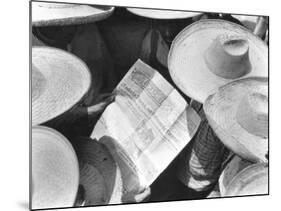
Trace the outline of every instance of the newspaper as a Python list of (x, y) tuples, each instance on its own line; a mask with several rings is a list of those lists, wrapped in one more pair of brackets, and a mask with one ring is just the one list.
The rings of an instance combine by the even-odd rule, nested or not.
[(189, 142), (197, 130), (201, 120), (197, 113), (192, 109), (178, 92), (155, 70), (140, 60), (138, 60), (131, 68), (126, 75), (118, 85), (115, 90), (117, 94), (115, 102), (108, 106), (97, 123), (92, 133), (91, 137), (105, 144), (108, 148), (119, 165), (124, 183), (125, 193), (136, 192), (140, 189), (148, 187), (159, 175)]

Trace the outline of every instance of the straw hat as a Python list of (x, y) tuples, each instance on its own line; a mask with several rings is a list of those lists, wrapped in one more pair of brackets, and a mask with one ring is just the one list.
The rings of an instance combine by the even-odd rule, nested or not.
[(236, 154), (247, 160), (254, 162), (268, 162), (267, 158), (268, 148), (268, 78), (252, 77), (254, 78), (248, 78), (237, 80), (219, 88), (218, 92), (208, 97), (203, 106), (207, 118), (210, 125), (216, 134), (225, 145)]
[(33, 47), (32, 52), (32, 125), (36, 125), (47, 121), (65, 112), (77, 103), (87, 92), (90, 86), (91, 78), (88, 68), (79, 58), (62, 50), (50, 47)]
[(219, 87), (235, 79), (252, 76), (259, 76), (268, 77), (268, 47), (262, 40), (240, 25), (221, 20), (209, 20), (198, 21), (187, 27), (177, 35), (172, 44), (168, 57), (168, 67), (172, 78), (176, 85), (188, 96), (202, 103), (211, 94), (215, 93)]
[(268, 194), (268, 165), (263, 163), (252, 164), (238, 157), (234, 157), (234, 158), (228, 165), (222, 174), (219, 180), (221, 196), (234, 196), (251, 195), (264, 194)]
[(153, 19), (180, 19), (189, 18), (203, 14), (201, 13), (195, 12), (179, 11), (154, 9), (135, 8), (127, 8), (127, 10), (136, 15)]
[(32, 209), (54, 208), (61, 207), (69, 207), (74, 205), (79, 182), (79, 170), (77, 158), (74, 150), (68, 140), (58, 132), (50, 128), (41, 126), (32, 127), (32, 194)]
[(108, 17), (113, 13), (115, 7), (105, 6), (94, 6), (96, 7), (86, 5), (68, 4), (63, 3), (39, 2), (32, 2), (32, 26), (49, 26), (62, 25), (81, 24), (99, 21)]
[(234, 18), (238, 20), (247, 28), (252, 31), (254, 31), (255, 28), (258, 21), (259, 16), (247, 15), (230, 15)]
[(80, 169), (80, 183), (83, 187), (85, 191), (85, 205), (91, 205), (112, 204), (121, 203), (122, 196), (123, 186), (120, 169), (110, 153), (104, 145), (96, 141), (89, 138), (84, 137), (80, 137), (74, 140), (76, 142), (74, 146), (78, 157)]
[(253, 163), (242, 158), (236, 155), (234, 155), (234, 156), (231, 160), (225, 167), (222, 173), (221, 174), (218, 182), (219, 186), (220, 195), (223, 196), (224, 196), (228, 186), (229, 186), (230, 183), (236, 175), (248, 166), (253, 164)]

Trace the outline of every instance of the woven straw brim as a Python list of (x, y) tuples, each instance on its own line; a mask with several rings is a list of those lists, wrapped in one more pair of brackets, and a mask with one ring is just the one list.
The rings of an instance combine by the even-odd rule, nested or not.
[(80, 184), (84, 187), (85, 191), (85, 205), (115, 204), (118, 204), (122, 202), (122, 196), (123, 186), (120, 169), (112, 156), (106, 147), (102, 144), (96, 141), (89, 138), (83, 137), (78, 137), (75, 141), (75, 147), (77, 154), (80, 166)]
[(230, 183), (225, 192), (224, 196), (240, 196), (253, 195), (264, 194), (268, 194), (268, 168), (267, 164), (259, 163), (257, 164), (253, 164), (247, 167), (237, 174)]
[(127, 10), (136, 15), (153, 19), (181, 19), (190, 18), (196, 16), (203, 14), (201, 13), (194, 12), (180, 11), (164, 10), (154, 9), (150, 9), (132, 8), (127, 8)]
[(40, 126), (32, 127), (32, 209), (39, 209), (63, 207), (69, 207), (74, 205), (79, 183), (79, 170), (78, 161), (74, 150), (68, 140), (58, 132), (50, 128)]
[(225, 191), (226, 193), (227, 188), (233, 179), (237, 174), (248, 166), (252, 164), (254, 164), (253, 163), (243, 159), (236, 155), (232, 158), (232, 159), (226, 166), (220, 176), (219, 181), (219, 188), (221, 196), (225, 196)]
[[(63, 113), (75, 105), (88, 91), (91, 83), (91, 77), (88, 69), (84, 62), (77, 57), (69, 53), (59, 49), (48, 47), (32, 47), (32, 68), (36, 68), (36, 72), (38, 71), (41, 76), (39, 81), (32, 80), (32, 125), (35, 125), (43, 123)], [(32, 78), (33, 74), (34, 70), (32, 70)]]
[(213, 41), (216, 37), (223, 34), (226, 35), (231, 36), (235, 35), (242, 36), (249, 42), (249, 58), (252, 68), (250, 72), (242, 77), (241, 78), (253, 76), (257, 76), (268, 77), (268, 48), (262, 40), (253, 34), (244, 27), (227, 21), (219, 20), (202, 20), (194, 23), (184, 29), (177, 35), (172, 44), (168, 57), (168, 68), (172, 79), (179, 89), (187, 95), (201, 103), (203, 103), (208, 96), (216, 92), (219, 87), (233, 81), (230, 79), (225, 79), (216, 75), (209, 70), (204, 59), (204, 54)]
[[(66, 4), (56, 3), (52, 3), (32, 2), (32, 26), (53, 26), (66, 25), (81, 24), (90, 23), (102, 20), (110, 16), (114, 12), (114, 7), (106, 6), (94, 6), (96, 7), (86, 5)], [(64, 7), (58, 7), (52, 6), (56, 4), (67, 5)], [(44, 4), (44, 6), (41, 5)]]
[[(237, 121), (236, 115), (241, 101), (245, 96), (249, 94), (254, 93), (268, 94), (268, 79), (255, 77), (256, 78), (249, 78), (237, 80), (224, 86), (219, 88), (218, 92), (208, 97), (203, 106), (208, 122), (214, 131), (215, 133), (224, 144), (225, 145), (236, 154), (247, 160), (254, 162), (267, 162), (266, 154), (268, 153), (268, 138), (261, 137), (253, 134), (249, 132), (240, 125)], [(252, 122), (251, 124), (256, 124)]]

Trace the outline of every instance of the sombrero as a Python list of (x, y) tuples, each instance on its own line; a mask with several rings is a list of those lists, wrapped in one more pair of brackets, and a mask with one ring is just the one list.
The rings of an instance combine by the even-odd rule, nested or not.
[(153, 19), (180, 19), (189, 18), (200, 15), (203, 13), (193, 12), (183, 11), (179, 11), (155, 9), (136, 8), (127, 8), (127, 10), (136, 15)]
[(81, 24), (99, 21), (108, 17), (113, 13), (115, 7), (105, 6), (94, 6), (71, 4), (60, 3), (46, 2), (32, 2), (32, 26), (49, 26), (62, 25)]
[(110, 153), (104, 145), (92, 139), (84, 137), (79, 137), (75, 139), (74, 146), (78, 157), (80, 169), (80, 185), (82, 185), (85, 191), (85, 205), (91, 205), (112, 204), (121, 203), (122, 196), (123, 190), (123, 186), (120, 169)]
[(208, 122), (216, 134), (225, 145), (236, 154), (247, 160), (254, 162), (268, 162), (267, 158), (268, 150), (268, 78), (254, 77), (237, 80), (219, 88), (218, 92), (208, 97), (203, 106)]
[(56, 208), (59, 207), (69, 207), (74, 205), (79, 183), (79, 172), (78, 161), (74, 149), (67, 139), (60, 133), (50, 128), (41, 126), (32, 127), (32, 202), (32, 209)]
[(87, 92), (90, 86), (91, 80), (90, 72), (84, 62), (75, 56), (62, 50), (50, 47), (33, 47), (32, 50), (32, 119), (32, 125), (35, 125), (43, 123), (63, 113), (75, 105)]
[(235, 157), (228, 165), (222, 174), (219, 180), (221, 196), (235, 196), (264, 194), (268, 194), (268, 164), (262, 163), (252, 164), (246, 161), (239, 158), (239, 157)]
[(238, 20), (247, 28), (252, 31), (254, 31), (255, 28), (258, 20), (259, 16), (247, 15), (230, 15), (233, 17)]
[(232, 180), (237, 174), (248, 166), (254, 164), (251, 162), (246, 160), (239, 157), (240, 156), (235, 155), (231, 160), (225, 167), (223, 171), (220, 176), (218, 184), (219, 184), (219, 189), (221, 197), (222, 196), (224, 196), (228, 186)]
[(182, 30), (173, 41), (168, 57), (168, 67), (172, 78), (174, 82), (185, 94), (201, 103), (211, 94), (215, 93), (219, 87), (235, 79), (253, 76), (259, 76), (268, 77), (268, 47), (262, 40), (253, 34), (244, 27), (227, 21), (219, 20), (202, 20), (194, 23)]

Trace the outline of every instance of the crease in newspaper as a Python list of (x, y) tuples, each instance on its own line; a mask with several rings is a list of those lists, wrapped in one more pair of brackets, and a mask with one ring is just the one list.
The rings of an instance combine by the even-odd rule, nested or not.
[(155, 70), (140, 60), (138, 60), (131, 68), (115, 89), (117, 95), (115, 101), (108, 106), (97, 123), (92, 133), (91, 137), (105, 144), (108, 148), (121, 169), (122, 178), (125, 180), (124, 187), (124, 193), (137, 193), (139, 189), (144, 188), (149, 186), (189, 142), (197, 130), (201, 120), (198, 114), (193, 110), (176, 90)]

